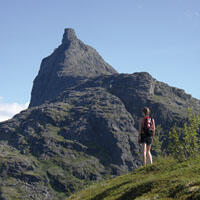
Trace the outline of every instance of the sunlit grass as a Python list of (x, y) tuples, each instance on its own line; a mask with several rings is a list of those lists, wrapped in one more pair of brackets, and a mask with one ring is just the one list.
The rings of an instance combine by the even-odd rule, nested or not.
[(189, 199), (200, 199), (200, 156), (180, 162), (168, 157), (166, 158), (161, 158), (152, 165), (148, 165), (147, 167), (142, 167), (136, 170), (131, 173), (108, 180), (105, 180), (95, 184), (89, 186), (85, 189), (76, 194), (72, 195), (69, 200), (110, 200), (130, 200), (135, 199), (140, 200), (160, 199), (165, 200), (176, 199), (180, 199), (184, 200)]

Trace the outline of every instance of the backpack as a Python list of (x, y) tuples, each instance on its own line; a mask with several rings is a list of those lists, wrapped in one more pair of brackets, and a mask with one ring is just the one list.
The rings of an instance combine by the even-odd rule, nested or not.
[(144, 119), (144, 127), (143, 125), (144, 134), (147, 136), (153, 136), (155, 127), (154, 128), (153, 118), (152, 118), (149, 116), (145, 116)]

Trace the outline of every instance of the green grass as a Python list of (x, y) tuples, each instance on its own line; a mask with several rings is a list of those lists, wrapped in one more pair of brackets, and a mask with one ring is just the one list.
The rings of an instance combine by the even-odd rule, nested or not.
[(153, 199), (168, 200), (174, 199), (183, 200), (196, 200), (200, 199), (200, 156), (181, 162), (175, 160), (171, 158), (161, 158), (156, 161), (153, 165), (149, 165), (146, 167), (142, 167), (136, 170), (131, 173), (108, 180), (105, 180), (95, 184), (89, 186), (85, 189), (71, 196), (67, 200), (130, 200), (136, 199), (137, 200), (155, 200)]

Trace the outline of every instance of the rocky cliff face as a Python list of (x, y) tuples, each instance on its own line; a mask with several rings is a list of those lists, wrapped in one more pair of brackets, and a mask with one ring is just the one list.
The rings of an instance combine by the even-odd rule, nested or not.
[(97, 76), (102, 75), (108, 75), (117, 73), (117, 71), (104, 61), (97, 51), (91, 47), (85, 44), (77, 38), (75, 33), (73, 29), (65, 29), (61, 45), (49, 56), (43, 59), (41, 65), (40, 70), (37, 76), (34, 81), (31, 97), (30, 107), (40, 105), (45, 102), (55, 97), (66, 88), (70, 88), (80, 83), (88, 78)]
[(200, 112), (200, 101), (191, 97), (183, 91), (156, 80), (149, 73), (119, 74), (102, 59), (94, 49), (85, 45), (77, 39), (72, 29), (66, 29), (62, 42), (52, 55), (43, 60), (39, 73), (34, 82), (30, 107), (16, 116), (12, 119), (0, 124), (0, 199), (57, 199), (64, 199), (73, 192), (79, 190), (92, 181), (97, 181), (107, 176), (113, 176), (122, 174), (132, 170), (141, 165), (140, 148), (137, 142), (137, 132), (138, 120), (141, 115), (141, 109), (145, 106), (149, 106), (157, 124), (161, 124), (166, 133), (174, 123), (180, 123), (185, 120), (188, 106), (196, 112)]
[[(160, 82), (153, 78), (150, 74), (145, 72), (140, 73), (128, 74), (118, 74), (107, 76), (100, 76), (96, 78), (92, 79), (81, 85), (76, 87), (77, 90), (89, 87), (101, 87), (107, 89), (105, 90), (117, 97), (122, 101), (125, 106), (126, 110), (132, 115), (133, 119), (137, 122), (141, 116), (141, 111), (144, 106), (148, 106), (152, 112), (151, 113), (152, 117), (154, 117), (158, 125), (159, 123), (162, 127), (168, 131), (175, 123), (180, 124), (186, 119), (187, 115), (187, 109), (190, 108), (195, 112), (198, 113), (200, 112), (200, 101), (194, 98), (190, 95), (186, 94), (184, 90), (178, 88), (172, 87), (164, 83)], [(135, 123), (136, 128), (138, 124), (139, 123)]]
[[(58, 100), (52, 103), (32, 107), (16, 116), (11, 120), (0, 125), (0, 136), (3, 158), (0, 159), (2, 176), (0, 185), (4, 186), (2, 192), (2, 198), (9, 194), (5, 192), (12, 189), (20, 198), (24, 195), (29, 199), (59, 199), (63, 199), (68, 195), (92, 181), (97, 181), (108, 175), (120, 175), (136, 168), (142, 164), (139, 158), (139, 147), (137, 143), (137, 133), (132, 116), (127, 111), (124, 105), (119, 98), (109, 93), (103, 88), (89, 88), (79, 91), (69, 91), (62, 100)], [(23, 190), (24, 187), (28, 187), (28, 190)], [(9, 185), (12, 180), (13, 184)], [(62, 197), (60, 195), (64, 193)]]

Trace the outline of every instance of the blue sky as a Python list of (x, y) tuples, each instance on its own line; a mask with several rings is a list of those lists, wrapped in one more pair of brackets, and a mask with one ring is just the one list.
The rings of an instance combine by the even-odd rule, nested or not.
[(0, 0), (0, 68), (0, 122), (2, 113), (9, 115), (5, 106), (11, 107), (15, 104), (19, 108), (24, 109), (29, 101), (34, 78), (38, 73), (41, 61), (45, 57), (51, 54), (56, 47), (61, 43), (64, 28), (70, 27), (75, 29), (77, 36), (84, 42), (95, 48), (105, 60), (115, 68), (118, 72), (125, 73), (131, 73), (143, 71), (147, 71), (155, 78), (170, 85), (183, 89), (194, 97), (200, 99), (199, 83), (200, 63), (200, 0), (88, 0)]

